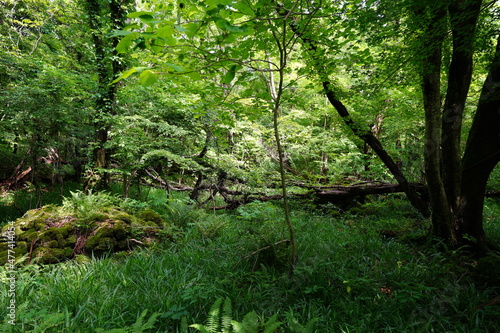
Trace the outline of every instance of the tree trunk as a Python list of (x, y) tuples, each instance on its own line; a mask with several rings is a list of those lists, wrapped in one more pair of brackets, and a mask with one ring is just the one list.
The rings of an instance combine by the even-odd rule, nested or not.
[(487, 182), (490, 174), (500, 160), (500, 38), (499, 36), (494, 58), (488, 75), (483, 86), (477, 109), (469, 135), (465, 152), (462, 161), (462, 174), (460, 209), (460, 214), (457, 227), (457, 233), (462, 240), (467, 241), (466, 235), (473, 237), (478, 251), (487, 249), (486, 237), (483, 228), (483, 208)]
[[(110, 83), (118, 73), (124, 70), (124, 62), (118, 55), (115, 48), (119, 40), (116, 37), (111, 39), (111, 45), (108, 44), (106, 34), (109, 29), (121, 29), (125, 23), (126, 13), (123, 7), (131, 1), (127, 0), (112, 0), (103, 2), (100, 0), (86, 0), (87, 11), (94, 44), (95, 59), (98, 78), (98, 88), (95, 104), (96, 112), (94, 123), (96, 130), (95, 134), (94, 165), (97, 170), (93, 175), (94, 179), (86, 181), (85, 189), (87, 190), (91, 187), (100, 188), (105, 188), (109, 187), (110, 176), (108, 172), (103, 172), (99, 169), (108, 169), (111, 154), (106, 147), (108, 140), (108, 134), (111, 127), (111, 117), (116, 114), (116, 103), (117, 84), (109, 85)], [(109, 16), (108, 21), (104, 25), (102, 16)]]
[[(429, 195), (432, 212), (431, 218), (434, 234), (441, 238), (450, 239), (454, 238), (452, 226), (453, 222), (453, 217), (449, 207), (444, 184), (441, 174), (441, 126), (441, 70), (442, 46), (445, 30), (444, 18), (446, 17), (446, 9), (442, 6), (436, 10), (435, 18), (432, 23), (428, 28), (424, 36), (424, 51), (426, 55), (422, 60), (422, 83), (423, 99), (425, 114), (425, 136), (424, 157), (426, 178), (429, 190)], [(421, 17), (421, 12), (416, 14)]]
[(441, 139), (442, 151), (442, 175), (449, 206), (452, 211), (456, 212), (460, 194), (461, 172), (461, 138), (463, 113), (471, 81), (473, 69), (473, 60), (475, 32), (482, 0), (457, 0), (448, 7), (453, 43), (452, 61), (449, 67), (447, 92), (443, 111)]

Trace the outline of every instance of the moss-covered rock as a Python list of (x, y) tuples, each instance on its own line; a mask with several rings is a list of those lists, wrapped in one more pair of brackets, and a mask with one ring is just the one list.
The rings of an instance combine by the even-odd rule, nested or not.
[[(30, 258), (31, 263), (35, 260), (40, 263), (56, 263), (73, 258), (77, 254), (100, 256), (104, 254), (130, 250), (137, 246), (150, 244), (162, 227), (169, 226), (156, 212), (148, 209), (135, 214), (130, 214), (115, 206), (107, 206), (93, 212), (87, 216), (82, 216), (78, 211), (73, 214), (66, 209), (52, 205), (48, 205), (38, 209), (31, 210), (12, 224), (3, 228), (1, 233), (5, 234), (9, 230), (15, 229), (15, 253), (16, 259), (27, 254)], [(0, 264), (6, 263), (10, 244), (3, 237), (0, 241)]]
[(146, 209), (138, 213), (138, 218), (142, 220), (147, 222), (151, 222), (158, 226), (168, 226), (165, 222), (161, 217), (161, 216), (154, 211), (150, 209)]

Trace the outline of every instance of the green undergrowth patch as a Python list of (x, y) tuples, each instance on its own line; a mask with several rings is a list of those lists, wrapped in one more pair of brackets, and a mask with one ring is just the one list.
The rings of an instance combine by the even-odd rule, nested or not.
[[(263, 325), (254, 332), (263, 332), (265, 325), (279, 325), (275, 332), (490, 332), (500, 330), (498, 319), (500, 308), (491, 301), (500, 295), (500, 289), (493, 274), (480, 279), (476, 267), (490, 265), (496, 258), (481, 263), (461, 255), (460, 251), (440, 252), (433, 244), (416, 242), (414, 235), (425, 235), (429, 227), (428, 223), (403, 201), (393, 197), (374, 200), (366, 206), (338, 216), (321, 210), (302, 209), (293, 204), (292, 219), (296, 229), (299, 259), (292, 276), (288, 271), (289, 246), (280, 203), (256, 202), (231, 212), (200, 211), (179, 200), (163, 213), (181, 218), (182, 234), (175, 243), (170, 242), (124, 255), (113, 255), (99, 260), (75, 261), (46, 266), (40, 265), (18, 266), (16, 301), (18, 305), (17, 325), (13, 327), (6, 324), (0, 327), (17, 332), (34, 331), (45, 324), (44, 332), (104, 332), (118, 328), (125, 331), (166, 332), (193, 332), (214, 326), (213, 332), (220, 332), (223, 325), (251, 322)], [(5, 318), (8, 302), (6, 284), (1, 284), (0, 315)], [(231, 322), (222, 323), (222, 318), (214, 317), (213, 309), (219, 309), (221, 317), (228, 309), (230, 303)], [(2, 268), (0, 275), (2, 282), (8, 278), (7, 268)]]

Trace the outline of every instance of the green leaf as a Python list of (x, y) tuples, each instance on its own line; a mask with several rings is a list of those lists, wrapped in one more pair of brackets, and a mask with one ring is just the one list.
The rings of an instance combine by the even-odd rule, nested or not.
[(235, 64), (231, 66), (227, 73), (223, 76), (222, 80), (223, 84), (229, 85), (235, 77), (236, 72), (242, 67)]
[(163, 39), (167, 42), (168, 45), (173, 46), (177, 44), (177, 40), (173, 37), (173, 33), (174, 33), (172, 26), (167, 25), (159, 29), (157, 32), (158, 37), (162, 38)]
[(238, 10), (242, 13), (248, 15), (254, 15), (254, 12), (246, 3), (239, 1), (232, 4), (233, 7)]
[(157, 81), (159, 77), (158, 74), (150, 70), (144, 70), (141, 74), (139, 78), (140, 82), (141, 85), (145, 87), (151, 86), (153, 84)]
[(109, 37), (126, 36), (131, 34), (134, 32), (128, 31), (120, 30), (116, 30), (112, 32), (109, 36)]
[(191, 72), (186, 74), (192, 79), (196, 81), (198, 81), (202, 79), (202, 77), (200, 73), (198, 72)]
[(193, 324), (188, 326), (194, 328), (203, 333), (211, 333), (205, 328), (206, 327), (200, 324)]
[(148, 16), (153, 17), (154, 13), (152, 12), (140, 11), (136, 11), (138, 12), (129, 13), (127, 16), (127, 17), (132, 18), (137, 18), (143, 16)]
[(183, 68), (177, 65), (169, 63), (166, 63), (164, 64), (170, 67), (176, 72), (182, 73), (183, 72), (187, 72)]
[(135, 41), (137, 39), (138, 33), (131, 33), (122, 38), (116, 46), (115, 48), (118, 53), (126, 53)]
[(112, 81), (110, 85), (117, 83), (119, 81), (129, 77), (131, 75), (137, 72), (140, 72), (147, 68), (148, 67), (133, 67), (128, 70), (124, 72), (113, 81)]
[(229, 71), (223, 76), (222, 83), (228, 85), (231, 83), (235, 76), (235, 72), (231, 71)]
[(240, 26), (233, 25), (226, 21), (225, 20), (224, 25), (226, 30), (233, 32), (247, 32), (248, 30), (248, 26), (244, 25)]

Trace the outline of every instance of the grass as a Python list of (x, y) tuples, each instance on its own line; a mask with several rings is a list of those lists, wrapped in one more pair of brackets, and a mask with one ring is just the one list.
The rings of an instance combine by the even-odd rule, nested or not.
[[(16, 282), (17, 326), (1, 323), (0, 330), (16, 332), (94, 332), (121, 328), (123, 332), (133, 331), (162, 332), (184, 332), (188, 329), (181, 323), (204, 323), (215, 300), (228, 298), (231, 302), (233, 320), (241, 321), (248, 313), (255, 311), (263, 322), (275, 314), (282, 323), (280, 332), (500, 332), (499, 306), (481, 306), (500, 294), (500, 285), (486, 281), (475, 285), (474, 260), (460, 255), (460, 251), (441, 253), (432, 244), (422, 242), (428, 224), (405, 202), (395, 196), (372, 202), (342, 215), (302, 208), (300, 204), (293, 205), (293, 220), (298, 238), (299, 260), (293, 276), (289, 276), (286, 264), (288, 249), (285, 243), (264, 248), (287, 238), (281, 209), (274, 203), (255, 203), (231, 212), (206, 212), (192, 208), (184, 197), (176, 197), (162, 200), (160, 192), (149, 195), (148, 202), (162, 212), (163, 216), (183, 230), (176, 243), (160, 244), (152, 249), (85, 262), (74, 261), (48, 266), (35, 265), (17, 266)], [(485, 225), (492, 238), (498, 239), (498, 202), (491, 200), (487, 202)], [(6, 319), (8, 303), (7, 284), (3, 284), (0, 300), (0, 316)], [(8, 277), (6, 268), (1, 268), (0, 275), (3, 281)], [(394, 235), (383, 234), (380, 230), (392, 230)], [(155, 326), (148, 330), (147, 319)]]

